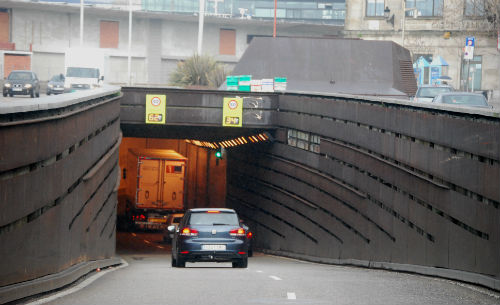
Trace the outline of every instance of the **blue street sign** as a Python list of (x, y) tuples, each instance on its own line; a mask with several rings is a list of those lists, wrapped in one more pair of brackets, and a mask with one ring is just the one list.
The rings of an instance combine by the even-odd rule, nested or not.
[(475, 45), (475, 37), (466, 37), (466, 41), (465, 46), (469, 46), (474, 47)]

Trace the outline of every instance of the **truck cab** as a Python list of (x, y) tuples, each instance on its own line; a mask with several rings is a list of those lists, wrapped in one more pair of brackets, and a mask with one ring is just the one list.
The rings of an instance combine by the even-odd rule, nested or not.
[(78, 47), (74, 47), (66, 50), (65, 55), (65, 82), (64, 86), (66, 92), (70, 92), (78, 90), (82, 90), (91, 89), (102, 86), (104, 81), (105, 59), (106, 58), (105, 54), (102, 50), (94, 48)]

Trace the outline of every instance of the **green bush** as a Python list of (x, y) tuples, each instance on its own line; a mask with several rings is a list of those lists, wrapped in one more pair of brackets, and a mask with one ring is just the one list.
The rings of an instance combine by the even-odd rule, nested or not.
[(224, 65), (216, 62), (214, 58), (206, 55), (200, 55), (196, 54), (184, 61), (178, 62), (176, 70), (173, 73), (170, 78), (170, 85), (183, 87), (194, 86), (200, 86), (212, 88), (218, 88), (225, 80), (226, 76), (228, 73)]

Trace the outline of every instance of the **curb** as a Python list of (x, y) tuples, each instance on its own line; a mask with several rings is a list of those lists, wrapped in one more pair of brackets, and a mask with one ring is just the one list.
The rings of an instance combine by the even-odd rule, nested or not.
[(405, 272), (454, 280), (470, 283), (471, 284), (480, 285), (493, 290), (500, 291), (500, 279), (480, 274), (457, 270), (424, 266), (417, 265), (383, 262), (379, 262), (351, 259), (336, 259), (312, 256), (284, 251), (261, 249), (263, 253), (286, 257), (312, 262), (336, 265), (343, 265), (385, 270), (392, 271)]
[(0, 304), (4, 304), (12, 301), (17, 300), (38, 294), (47, 292), (61, 288), (76, 281), (83, 276), (99, 268), (104, 268), (121, 264), (121, 258), (117, 257), (94, 261), (83, 262), (72, 266), (58, 273), (45, 276), (33, 280), (1, 287), (0, 288)]

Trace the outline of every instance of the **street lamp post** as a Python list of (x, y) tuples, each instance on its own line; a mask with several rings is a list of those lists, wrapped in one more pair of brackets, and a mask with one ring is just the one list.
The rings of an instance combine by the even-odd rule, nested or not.
[(84, 30), (83, 32), (84, 22), (84, 0), (80, 0), (80, 46), (83, 47), (83, 38)]
[(201, 55), (202, 51), (203, 35), (204, 26), (204, 22), (205, 8), (204, 9), (205, 1), (203, 0), (199, 0), (199, 23), (198, 38), (197, 49), (198, 55)]
[(407, 11), (413, 11), (413, 18), (415, 18), (415, 20), (418, 16), (418, 10), (416, 7), (410, 8), (406, 8), (406, 1), (404, 0), (402, 0), (403, 13), (402, 22), (402, 42), (401, 44), (404, 48), (405, 32), (406, 14)]
[(129, 0), (129, 24), (128, 43), (128, 84), (130, 87), (131, 83), (131, 60), (132, 36), (132, 0)]
[(274, 14), (273, 31), (273, 38), (276, 38), (276, 29), (277, 13), (277, 0), (274, 0)]

